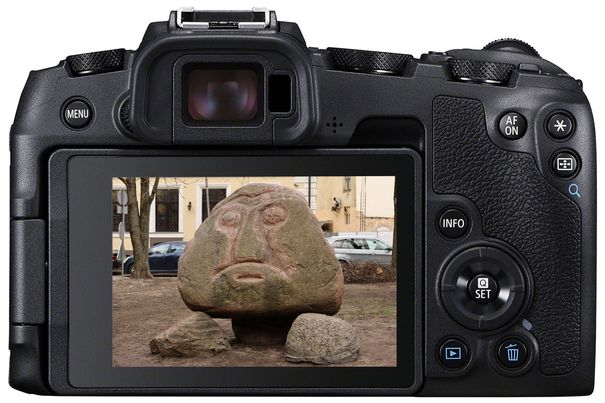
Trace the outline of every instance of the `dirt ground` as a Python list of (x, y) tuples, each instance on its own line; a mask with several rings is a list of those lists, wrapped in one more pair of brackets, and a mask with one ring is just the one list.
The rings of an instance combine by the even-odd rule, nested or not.
[[(132, 280), (126, 277), (113, 276), (113, 321), (113, 367), (183, 366), (300, 366), (305, 364), (295, 364), (286, 362), (283, 357), (284, 346), (274, 346), (250, 347), (232, 342), (232, 350), (205, 356), (186, 358), (164, 358), (150, 353), (149, 340), (179, 320), (192, 313), (184, 304), (177, 289), (177, 279), (173, 277), (157, 277), (151, 280)], [(396, 283), (380, 283), (378, 284), (345, 284), (344, 300), (337, 316), (351, 323), (354, 327), (360, 340), (360, 355), (358, 360), (341, 366), (396, 366)], [(215, 319), (228, 332), (232, 334), (230, 319)]]

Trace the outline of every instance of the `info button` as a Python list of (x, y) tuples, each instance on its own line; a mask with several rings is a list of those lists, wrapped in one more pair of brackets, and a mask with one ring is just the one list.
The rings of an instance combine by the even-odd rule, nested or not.
[(438, 219), (438, 227), (441, 233), (446, 237), (452, 239), (460, 238), (465, 235), (469, 227), (469, 220), (466, 214), (461, 210), (457, 208), (448, 208), (441, 213)]

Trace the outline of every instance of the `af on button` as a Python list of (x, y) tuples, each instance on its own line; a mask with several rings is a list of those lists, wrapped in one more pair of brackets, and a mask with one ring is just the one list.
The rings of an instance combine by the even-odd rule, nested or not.
[(527, 123), (524, 117), (520, 114), (516, 112), (508, 112), (500, 118), (499, 126), (499, 130), (502, 136), (508, 139), (515, 140), (521, 138), (525, 133), (527, 129)]
[(64, 105), (62, 113), (63, 122), (69, 129), (80, 130), (88, 126), (92, 120), (93, 116), (93, 112), (89, 103), (82, 99), (76, 99), (69, 101)]
[(438, 222), (438, 226), (439, 230), (445, 238), (456, 239), (460, 238), (467, 233), (469, 226), (469, 220), (466, 214), (457, 208), (450, 207), (445, 210), (439, 215)]

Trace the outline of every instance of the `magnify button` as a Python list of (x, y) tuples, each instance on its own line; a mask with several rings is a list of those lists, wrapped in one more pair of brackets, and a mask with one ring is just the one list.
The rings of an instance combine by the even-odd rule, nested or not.
[(577, 198), (581, 198), (581, 196), (579, 192), (579, 187), (577, 184), (573, 183), (569, 185), (568, 190), (569, 194), (572, 196), (576, 196)]

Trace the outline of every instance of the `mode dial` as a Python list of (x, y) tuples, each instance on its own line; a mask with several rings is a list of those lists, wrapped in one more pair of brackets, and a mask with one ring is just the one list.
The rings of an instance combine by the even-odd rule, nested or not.
[(104, 73), (122, 69), (124, 64), (124, 59), (125, 49), (115, 49), (111, 50), (87, 53), (69, 56), (65, 59), (73, 74), (77, 76)]
[(510, 76), (515, 67), (514, 65), (505, 63), (500, 63), (476, 60), (460, 59), (453, 58), (448, 61), (453, 76), (462, 81), (470, 81), (489, 84), (503, 84), (507, 83)]
[(500, 39), (493, 41), (486, 45), (483, 49), (486, 50), (491, 50), (512, 52), (525, 54), (533, 56), (540, 57), (539, 53), (535, 50), (532, 46), (525, 42), (517, 39), (511, 38), (506, 38), (504, 39)]
[(401, 74), (403, 71), (408, 60), (412, 59), (412, 55), (383, 52), (366, 51), (362, 50), (339, 48), (328, 48), (327, 51), (332, 62), (337, 69), (344, 70), (376, 74)]

